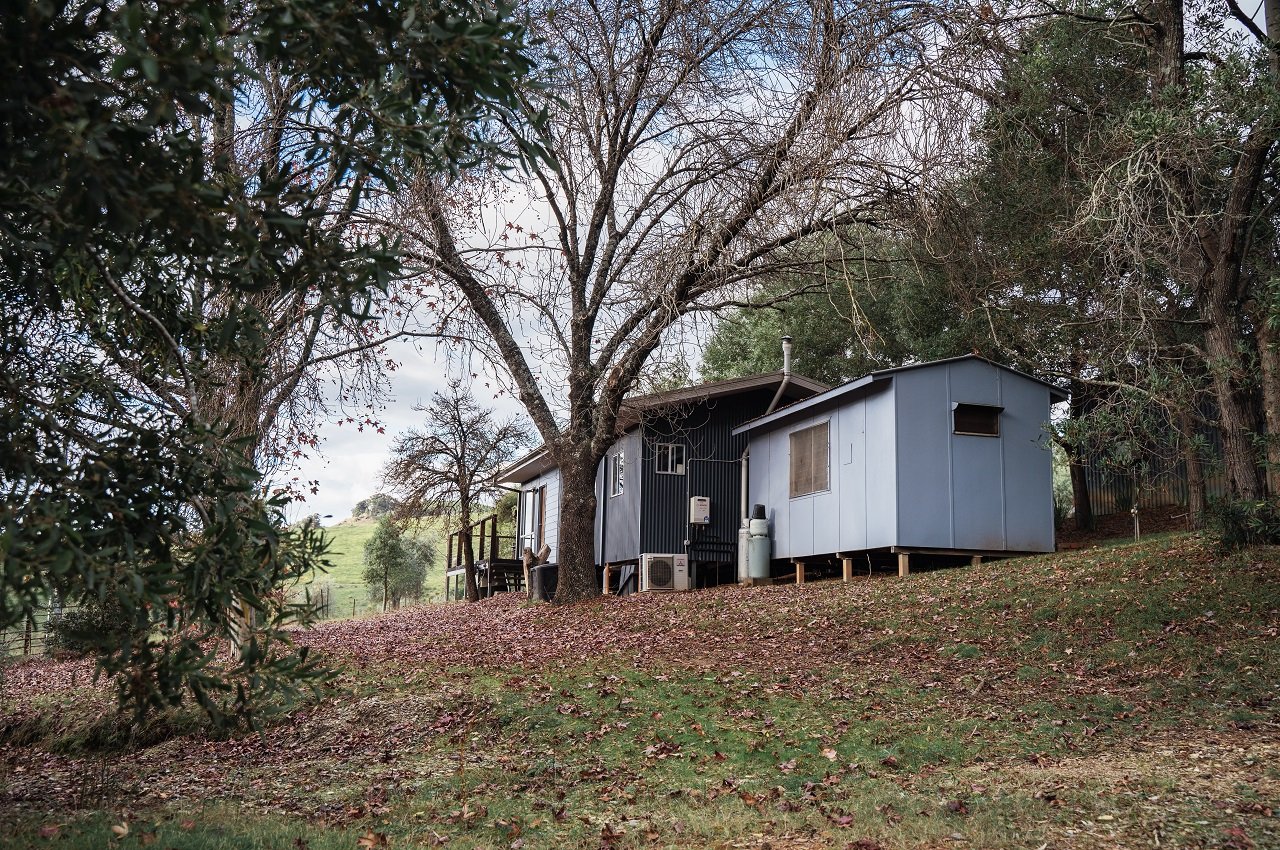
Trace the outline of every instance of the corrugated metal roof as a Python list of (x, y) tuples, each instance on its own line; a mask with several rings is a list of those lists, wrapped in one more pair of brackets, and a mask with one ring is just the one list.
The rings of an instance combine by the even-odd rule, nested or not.
[[(634, 397), (625, 400), (619, 415), (619, 436), (637, 425), (644, 413), (684, 403), (704, 401), (779, 384), (784, 377), (781, 371), (700, 384), (695, 386)], [(556, 467), (556, 463), (549, 456), (544, 445), (536, 448), (500, 472), (497, 477), (498, 484), (514, 484), (526, 481)], [(828, 385), (792, 372), (784, 397), (800, 398), (829, 390)]]

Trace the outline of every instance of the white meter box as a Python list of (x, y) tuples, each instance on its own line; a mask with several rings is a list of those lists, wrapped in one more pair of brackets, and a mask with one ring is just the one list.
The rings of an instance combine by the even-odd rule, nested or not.
[(701, 496), (695, 496), (690, 498), (690, 524), (695, 525), (709, 525), (711, 522), (711, 501), (709, 497)]

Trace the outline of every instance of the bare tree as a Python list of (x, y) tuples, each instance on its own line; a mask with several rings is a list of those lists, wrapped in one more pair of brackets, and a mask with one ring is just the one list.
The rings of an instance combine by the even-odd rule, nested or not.
[(743, 301), (753, 280), (780, 272), (804, 273), (823, 259), (795, 249), (811, 237), (855, 224), (879, 226), (898, 215), (916, 178), (922, 149), (932, 144), (915, 91), (926, 26), (913, 3), (764, 0), (612, 0), (582, 3), (551, 0), (527, 6), (531, 29), (556, 64), (541, 86), (525, 94), (524, 117), (534, 126), (524, 173), (475, 173), (451, 182), (428, 176), (412, 181), (386, 218), (450, 298), (465, 306), (478, 350), (497, 367), (525, 406), (561, 474), (559, 603), (596, 594), (593, 536), (596, 466), (618, 434), (618, 413), (652, 355), (687, 318)]
[(427, 415), (422, 430), (412, 429), (395, 439), (391, 459), (382, 474), (385, 485), (401, 500), (397, 514), (410, 519), (456, 511), (459, 518), (467, 600), (478, 601), (471, 530), (477, 507), (497, 496), (496, 476), (502, 466), (511, 461), (530, 438), (519, 418), (497, 419), (493, 411), (480, 406), (471, 391), (458, 380), (452, 380), (445, 393), (436, 393), (428, 405), (415, 408)]

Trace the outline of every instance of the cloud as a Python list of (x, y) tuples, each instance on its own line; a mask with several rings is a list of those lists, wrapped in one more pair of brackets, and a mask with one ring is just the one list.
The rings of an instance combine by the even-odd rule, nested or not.
[[(366, 425), (361, 431), (354, 423), (325, 422), (320, 428), (321, 448), (281, 478), (297, 478), (298, 482), (318, 481), (318, 494), (305, 493), (305, 500), (290, 505), (289, 516), (295, 518), (317, 513), (324, 517), (323, 524), (329, 525), (347, 518), (356, 503), (382, 490), (380, 476), (396, 437), (408, 429), (422, 425), (423, 415), (412, 408), (429, 403), (433, 393), (445, 388), (449, 375), (449, 365), (429, 347), (419, 348), (408, 342), (396, 342), (389, 353), (403, 365), (388, 375), (391, 385), (386, 407), (376, 417), (385, 428), (383, 434)], [(480, 402), (496, 408), (504, 415), (524, 415), (519, 403), (509, 397), (493, 398), (493, 390), (485, 386), (486, 377), (482, 375), (474, 381), (473, 392)], [(472, 381), (470, 371), (459, 377)]]

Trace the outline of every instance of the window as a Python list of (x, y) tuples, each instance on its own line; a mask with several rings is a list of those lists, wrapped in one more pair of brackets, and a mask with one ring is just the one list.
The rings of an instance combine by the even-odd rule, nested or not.
[(955, 434), (998, 437), (1000, 433), (1000, 415), (1003, 408), (995, 406), (961, 403), (954, 403), (953, 408), (953, 428)]
[(543, 486), (524, 492), (524, 499), (525, 503), (522, 522), (523, 528), (524, 545), (536, 553), (541, 549), (545, 538), (546, 508), (546, 497), (547, 487)]
[(625, 469), (625, 461), (624, 452), (621, 451), (610, 458), (609, 474), (610, 486), (610, 496), (616, 496), (621, 495), (624, 489)]
[(655, 461), (656, 471), (662, 474), (683, 475), (685, 471), (685, 446), (681, 444), (656, 444), (655, 449)]
[(790, 434), (790, 497), (795, 498), (829, 489), (829, 421), (795, 431)]

